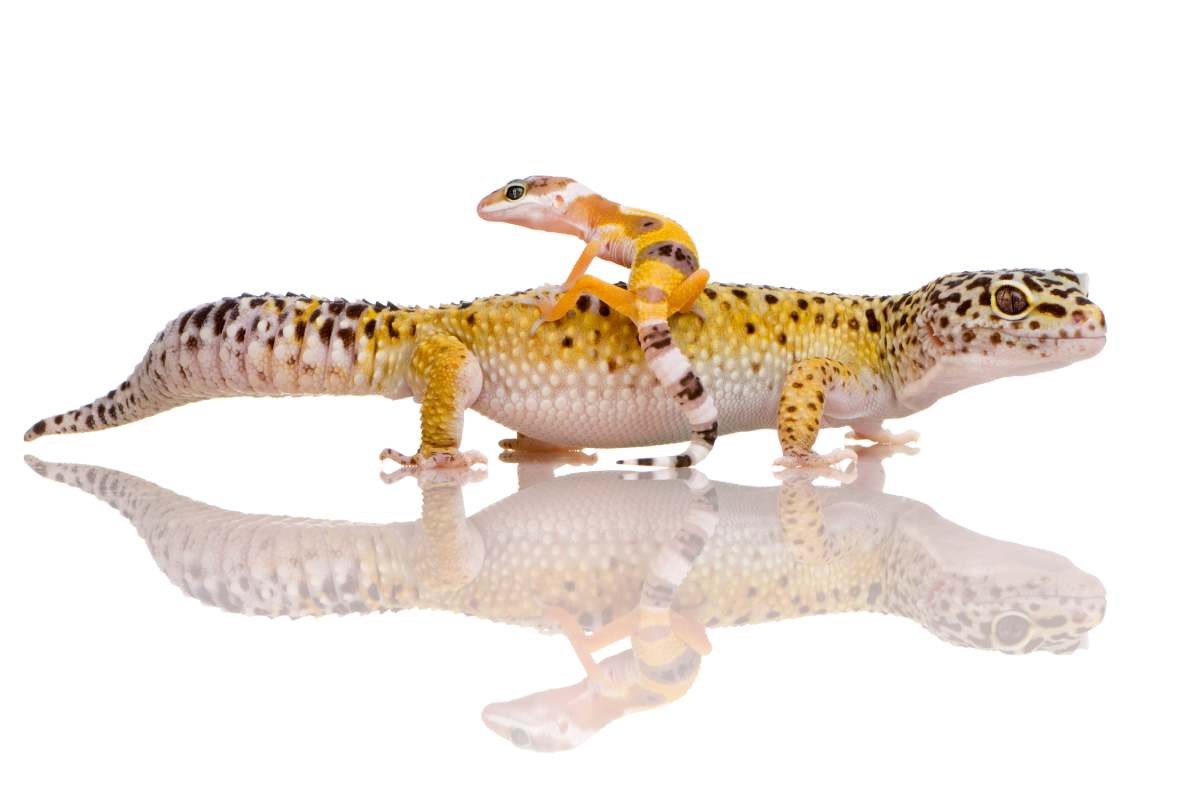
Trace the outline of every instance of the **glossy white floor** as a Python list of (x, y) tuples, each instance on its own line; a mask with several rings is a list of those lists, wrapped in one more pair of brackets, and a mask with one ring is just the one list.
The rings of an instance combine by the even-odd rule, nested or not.
[[(847, 796), (1183, 796), (1194, 793), (1196, 694), (1193, 348), (1197, 186), (1194, 17), (1161, 3), (1122, 15), (1080, 4), (1009, 4), (985, 15), (955, 4), (759, 17), (749, 5), (715, 15), (548, 6), (532, 17), (495, 5), (464, 14), (236, 3), (185, 13), (151, 4), (6, 11), (0, 34), (2, 262), (9, 277), (10, 354), (3, 404), (6, 547), (0, 597), (4, 618), (4, 797), (62, 797), (111, 790), (127, 797), (358, 796), (432, 794), (613, 796), (726, 792)], [(579, 682), (584, 674), (565, 638), (437, 610), (272, 619), (217, 610), (174, 586), (128, 521), (80, 491), (42, 479), (21, 458), (114, 468), (228, 511), (380, 523), (418, 520), (422, 497), (413, 481), (386, 486), (376, 479), (378, 448), (415, 446), (418, 407), (376, 399), (223, 400), (189, 406), (117, 430), (17, 444), (34, 419), (88, 400), (118, 383), (165, 321), (184, 308), (228, 294), (275, 289), (430, 304), (559, 280), (579, 251), (575, 241), (479, 222), (473, 203), (502, 180), (532, 172), (568, 173), (619, 199), (670, 214), (689, 226), (715, 279), (867, 293), (903, 291), (961, 267), (1069, 267), (1088, 272), (1109, 322), (1109, 345), (1097, 358), (1060, 371), (977, 386), (891, 427), (921, 431), (921, 454), (887, 460), (885, 492), (930, 507), (906, 518), (895, 534), (931, 555), (917, 576), (944, 571), (901, 617), (852, 612), (715, 628), (697, 680), (678, 702), (618, 719), (568, 753), (523, 753), (480, 721), (484, 706)], [(957, 575), (1002, 583), (1021, 568), (1095, 599), (1097, 581), (1107, 593), (1103, 621), (1068, 603), (1074, 627), (1091, 627), (1087, 650), (1000, 655), (999, 606), (963, 609), (997, 621), (989, 641), (954, 647), (939, 600)], [(568, 482), (549, 494), (557, 517), (512, 516), (543, 547), (565, 532), (609, 531), (634, 505), (620, 485), (581, 497), (578, 520), (561, 515), (576, 497)], [(723, 437), (703, 471), (713, 481), (775, 488), (773, 432)], [(503, 428), (471, 415), (465, 440), (491, 457), (489, 478), (462, 490), (471, 514), (516, 491), (516, 469), (495, 459)], [(778, 526), (770, 493), (720, 510), (764, 527)], [(240, 521), (218, 514), (175, 540), (176, 554)], [(860, 486), (853, 502), (894, 522), (896, 502)], [(706, 557), (744, 566), (758, 556), (718, 542)], [(196, 562), (192, 594), (221, 583)], [(502, 551), (483, 530), (479, 564)], [(819, 450), (841, 445), (843, 430), (822, 433)], [(1025, 646), (1035, 637), (1006, 624), (1005, 635)], [(596, 469), (612, 469), (619, 452), (603, 451)], [(233, 593), (265, 589), (252, 574)]]

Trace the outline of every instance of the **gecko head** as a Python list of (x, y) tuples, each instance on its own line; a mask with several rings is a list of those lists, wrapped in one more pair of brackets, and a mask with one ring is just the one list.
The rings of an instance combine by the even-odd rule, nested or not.
[(1025, 654), (1037, 651), (1066, 654), (1086, 645), (1088, 633), (1103, 620), (1106, 608), (1106, 592), (1102, 582), (1057, 553), (986, 537), (944, 519), (927, 507), (916, 504), (895, 522), (901, 544), (891, 562), (890, 585), (894, 588), (895, 610), (913, 619), (947, 643), (1011, 654)]
[(962, 272), (944, 276), (917, 291), (887, 300), (887, 319), (894, 329), (896, 346), (907, 358), (902, 359), (900, 399), (913, 408), (922, 408), (953, 391), (1001, 377), (1034, 373), (1056, 368), (1094, 356), (1103, 348), (1106, 338), (1105, 314), (1087, 296), (1087, 276), (1063, 269)]
[(544, 176), (531, 176), (510, 181), (483, 198), (477, 206), (478, 216), (489, 221), (502, 221), (530, 228), (579, 236), (587, 231), (586, 221), (572, 206), (577, 198), (595, 194), (591, 190), (571, 178)]

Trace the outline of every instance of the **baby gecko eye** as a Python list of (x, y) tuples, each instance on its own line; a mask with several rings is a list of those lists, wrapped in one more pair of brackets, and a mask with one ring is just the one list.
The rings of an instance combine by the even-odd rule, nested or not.
[(526, 188), (523, 184), (515, 183), (506, 187), (505, 194), (506, 198), (510, 200), (517, 200), (524, 196), (526, 192)]
[(1021, 289), (1012, 285), (1002, 285), (993, 292), (992, 299), (992, 307), (999, 315), (1012, 319), (1017, 319), (1024, 316), (1029, 308), (1029, 300)]

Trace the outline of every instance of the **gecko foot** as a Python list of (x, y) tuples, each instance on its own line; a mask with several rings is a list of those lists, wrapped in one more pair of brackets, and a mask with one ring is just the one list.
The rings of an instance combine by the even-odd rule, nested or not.
[(501, 439), (498, 443), (502, 450), (500, 461), (507, 463), (553, 463), (559, 465), (588, 465), (596, 463), (598, 457), (593, 453), (585, 453), (582, 449), (566, 447), (546, 442), (518, 433), (516, 438)]
[(893, 446), (902, 446), (914, 444), (920, 437), (919, 431), (911, 430), (899, 433), (893, 433), (882, 428), (870, 431), (859, 431), (852, 428), (851, 432), (847, 435), (847, 439), (869, 441), (878, 445)]
[[(486, 456), (476, 451), (468, 451), (440, 452), (425, 456), (419, 454), (411, 456), (405, 455), (387, 447), (380, 454), (380, 459), (394, 461), (401, 467), (391, 472), (381, 471), (380, 476), (383, 481), (389, 484), (410, 476), (416, 477), (426, 486), (426, 480), (436, 483), (440, 477), (445, 477), (451, 483), (458, 481), (478, 480), (486, 475)], [(475, 470), (471, 468), (476, 465), (485, 465), (485, 470)], [(472, 477), (473, 472), (478, 478)]]
[[(851, 449), (838, 449), (826, 454), (819, 454), (810, 452), (786, 454), (775, 460), (774, 465), (785, 468), (777, 473), (787, 475), (789, 479), (813, 480), (817, 478), (825, 478), (844, 483), (852, 483), (856, 477), (857, 452)], [(849, 462), (845, 469), (841, 469), (836, 466), (843, 461)]]
[(513, 299), (518, 304), (535, 306), (540, 311), (540, 316), (531, 327), (529, 335), (533, 336), (543, 323), (549, 321), (548, 314), (554, 307), (558, 298), (563, 291), (563, 287), (555, 284), (545, 284)]

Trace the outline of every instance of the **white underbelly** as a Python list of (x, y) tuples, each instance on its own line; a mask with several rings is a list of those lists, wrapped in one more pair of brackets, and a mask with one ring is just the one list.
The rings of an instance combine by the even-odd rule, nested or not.
[[(578, 375), (570, 380), (564, 377), (519, 381), (514, 385), (484, 377), (482, 390), (472, 409), (507, 427), (545, 442), (572, 447), (630, 447), (686, 441), (691, 433), (680, 406), (662, 390), (651, 373), (640, 366), (627, 368), (618, 375)], [(697, 370), (718, 408), (719, 434), (775, 427), (783, 378), (760, 373), (743, 381), (717, 380)]]

